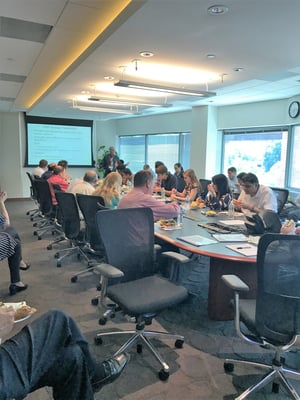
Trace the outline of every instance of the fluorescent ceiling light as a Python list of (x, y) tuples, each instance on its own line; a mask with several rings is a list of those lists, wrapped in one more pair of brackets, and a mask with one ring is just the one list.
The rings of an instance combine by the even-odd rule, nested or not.
[(123, 110), (114, 108), (98, 107), (79, 106), (75, 106), (72, 108), (77, 109), (84, 111), (111, 113), (124, 114), (135, 114), (137, 113), (137, 109), (136, 111), (128, 110)]
[(148, 90), (153, 91), (185, 95), (192, 96), (207, 97), (211, 97), (216, 95), (216, 93), (212, 92), (192, 90), (190, 90), (182, 88), (171, 87), (159, 85), (142, 83), (141, 82), (137, 82), (121, 80), (114, 84), (115, 86), (126, 87), (136, 89)]
[(158, 107), (162, 107), (171, 106), (171, 104), (167, 103), (157, 104), (146, 102), (140, 101), (142, 102), (133, 101), (129, 101), (131, 100), (126, 101), (110, 99), (102, 99), (98, 97), (94, 96), (92, 96), (88, 98), (89, 101), (93, 101), (98, 102), (104, 104), (112, 105), (125, 106), (137, 106), (135, 107), (141, 106)]

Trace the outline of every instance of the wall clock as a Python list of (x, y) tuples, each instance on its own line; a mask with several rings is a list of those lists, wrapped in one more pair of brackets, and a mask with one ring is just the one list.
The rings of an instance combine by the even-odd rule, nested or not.
[(289, 106), (288, 113), (291, 118), (295, 118), (299, 115), (300, 109), (300, 103), (297, 101), (292, 101)]

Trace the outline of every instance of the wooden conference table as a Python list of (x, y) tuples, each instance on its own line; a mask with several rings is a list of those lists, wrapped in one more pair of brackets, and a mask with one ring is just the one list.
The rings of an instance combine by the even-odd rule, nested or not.
[[(210, 319), (217, 320), (226, 320), (233, 319), (233, 311), (230, 305), (230, 301), (233, 297), (232, 291), (226, 287), (220, 277), (224, 274), (235, 274), (245, 281), (250, 288), (249, 292), (241, 297), (245, 298), (255, 298), (256, 294), (256, 281), (257, 277), (256, 268), (256, 256), (244, 256), (225, 247), (230, 244), (238, 244), (231, 242), (218, 242), (207, 245), (195, 246), (178, 239), (178, 237), (193, 235), (200, 235), (207, 238), (214, 239), (211, 233), (216, 233), (199, 226), (198, 223), (210, 223), (228, 219), (228, 215), (221, 213), (213, 217), (207, 217), (204, 212), (199, 209), (187, 211), (183, 219), (182, 228), (174, 230), (163, 230), (159, 227), (159, 223), (155, 224), (155, 236), (182, 249), (192, 253), (210, 257), (208, 303), (208, 315)], [(246, 243), (240, 243), (241, 247)], [(236, 219), (241, 219), (241, 217), (236, 217)], [(188, 268), (188, 263), (185, 267)]]

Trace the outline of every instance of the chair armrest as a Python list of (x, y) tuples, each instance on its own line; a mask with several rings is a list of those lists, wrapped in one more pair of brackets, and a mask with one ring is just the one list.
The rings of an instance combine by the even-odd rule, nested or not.
[(190, 258), (180, 253), (179, 253), (172, 251), (167, 251), (169, 252), (164, 252), (160, 254), (165, 257), (166, 257), (178, 262), (182, 263), (186, 263), (191, 261)]
[(222, 279), (225, 284), (234, 291), (247, 292), (249, 291), (249, 286), (241, 280), (238, 276), (234, 275), (222, 275), (221, 279)]
[(109, 264), (103, 263), (101, 264), (100, 264), (94, 269), (97, 270), (103, 277), (108, 278), (120, 278), (124, 276), (124, 274), (122, 271), (115, 267)]

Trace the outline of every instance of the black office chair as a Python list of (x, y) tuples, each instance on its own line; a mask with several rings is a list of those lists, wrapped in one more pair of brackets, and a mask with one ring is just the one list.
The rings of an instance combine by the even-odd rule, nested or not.
[(31, 221), (34, 221), (37, 217), (38, 219), (42, 218), (42, 216), (39, 208), (38, 197), (34, 182), (34, 177), (28, 172), (26, 172), (27, 175), (29, 179), (30, 185), (30, 198), (35, 202), (36, 206), (34, 209), (31, 209), (26, 212), (26, 216), (27, 214), (29, 216)]
[[(76, 194), (76, 200), (80, 210), (83, 216), (85, 224), (85, 240), (86, 244), (85, 248), (90, 254), (96, 258), (95, 265), (104, 259), (105, 254), (102, 242), (98, 232), (98, 228), (96, 222), (96, 214), (99, 209), (106, 209), (104, 205), (104, 199), (100, 196), (96, 196), (81, 194)], [(75, 283), (78, 279), (78, 276), (85, 274), (94, 270), (94, 265), (93, 265), (85, 271), (78, 272), (71, 277), (71, 282)]]
[(279, 215), (287, 202), (289, 194), (289, 190), (288, 189), (273, 187), (271, 187), (271, 188), (275, 195), (277, 200), (277, 211)]
[(262, 379), (235, 398), (241, 400), (256, 392), (269, 383), (273, 383), (272, 392), (279, 392), (279, 382), (293, 399), (300, 399), (300, 396), (286, 378), (300, 379), (300, 372), (285, 368), (283, 354), (289, 351), (295, 346), (300, 346), (300, 252), (299, 248), (300, 236), (296, 235), (286, 235), (267, 233), (261, 237), (258, 245), (257, 266), (257, 293), (256, 300), (245, 300), (239, 298), (239, 292), (247, 292), (250, 288), (235, 275), (223, 275), (222, 279), (228, 286), (234, 290), (235, 316), (235, 325), (238, 336), (250, 343), (257, 345), (264, 349), (273, 350), (275, 354), (271, 365), (258, 362), (230, 359), (225, 359), (224, 368), (226, 372), (232, 372), (235, 364), (251, 365), (262, 369), (266, 373)]
[(63, 233), (61, 228), (57, 222), (57, 211), (56, 207), (52, 205), (52, 199), (50, 190), (48, 182), (46, 180), (39, 178), (34, 178), (34, 184), (37, 194), (37, 198), (39, 203), (39, 207), (42, 217), (40, 221), (33, 224), (36, 228), (33, 234), (38, 237), (40, 241), (44, 235), (50, 232), (52, 235), (57, 234), (59, 235), (57, 239), (51, 243), (56, 243), (66, 239)]
[[(88, 258), (84, 232), (83, 228), (81, 230), (79, 213), (77, 204), (76, 199), (73, 193), (68, 193), (60, 191), (55, 191), (55, 194), (61, 214), (62, 220), (62, 228), (66, 237), (70, 241), (71, 247), (64, 249), (60, 250), (55, 254), (55, 258), (57, 258), (57, 267), (61, 267), (62, 261), (67, 257), (76, 253), (79, 260), (82, 256), (88, 264), (88, 267), (94, 266), (94, 261)], [(61, 253), (65, 253), (62, 256)]]
[(208, 188), (207, 187), (210, 183), (211, 185), (211, 180), (207, 179), (204, 179), (200, 178), (199, 181), (201, 185), (202, 190), (200, 195), (204, 200), (208, 192)]
[[(157, 275), (156, 266), (154, 259), (154, 227), (152, 210), (148, 208), (133, 208), (131, 209), (105, 210), (97, 212), (97, 222), (104, 247), (108, 264), (103, 264), (96, 268), (102, 276), (102, 287), (103, 297), (106, 296), (121, 308), (124, 314), (134, 317), (136, 321), (136, 329), (127, 331), (98, 333), (95, 339), (96, 344), (102, 343), (102, 337), (110, 335), (130, 335), (130, 339), (114, 354), (117, 355), (127, 350), (136, 343), (139, 354), (142, 350), (141, 343), (146, 345), (162, 366), (158, 376), (162, 381), (169, 378), (169, 367), (150, 341), (150, 337), (172, 339), (176, 340), (175, 345), (178, 349), (183, 346), (184, 336), (145, 330), (145, 323), (150, 324), (153, 317), (160, 311), (184, 301), (189, 296), (185, 287), (179, 286), (167, 279)], [(169, 252), (165, 254), (176, 262), (189, 262), (189, 258), (177, 253)], [(112, 279), (118, 279), (119, 283), (109, 284)]]

